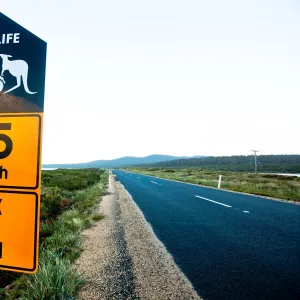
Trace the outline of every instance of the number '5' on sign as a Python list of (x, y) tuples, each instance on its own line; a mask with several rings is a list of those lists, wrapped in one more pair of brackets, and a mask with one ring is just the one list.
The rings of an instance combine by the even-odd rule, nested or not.
[[(0, 159), (3, 159), (7, 157), (11, 154), (13, 146), (13, 143), (11, 139), (8, 135), (0, 133), (0, 141), (4, 142), (5, 145), (5, 149), (4, 150), (0, 152)], [(11, 130), (11, 123), (0, 123), (0, 131), (7, 130)]]
[(15, 115), (0, 115), (0, 188), (27, 189), (35, 189), (39, 187), (40, 173), (40, 146), (41, 124), (41, 116), (37, 114), (27, 114), (21, 115), (17, 114)]

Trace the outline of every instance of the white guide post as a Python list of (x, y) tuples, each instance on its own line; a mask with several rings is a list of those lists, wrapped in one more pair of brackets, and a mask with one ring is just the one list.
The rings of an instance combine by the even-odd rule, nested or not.
[(219, 175), (218, 189), (220, 189), (221, 185), (222, 175)]

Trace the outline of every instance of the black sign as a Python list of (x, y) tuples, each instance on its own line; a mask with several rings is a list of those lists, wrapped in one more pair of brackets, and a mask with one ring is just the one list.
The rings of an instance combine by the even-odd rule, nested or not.
[(42, 40), (0, 12), (0, 113), (13, 112), (43, 112), (44, 108), (45, 79), (46, 61), (46, 56), (47, 44)]

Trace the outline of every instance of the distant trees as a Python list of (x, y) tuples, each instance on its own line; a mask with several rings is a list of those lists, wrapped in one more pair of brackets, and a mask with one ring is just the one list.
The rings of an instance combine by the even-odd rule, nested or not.
[[(185, 159), (181, 159), (158, 163), (157, 164), (145, 165), (144, 166), (156, 168), (198, 168), (214, 170), (234, 171), (247, 172), (254, 172), (254, 156), (222, 156), (218, 157), (210, 156), (212, 157), (193, 158)], [(300, 155), (261, 155), (257, 157), (258, 161), (258, 172), (269, 172), (292, 173), (300, 173)]]

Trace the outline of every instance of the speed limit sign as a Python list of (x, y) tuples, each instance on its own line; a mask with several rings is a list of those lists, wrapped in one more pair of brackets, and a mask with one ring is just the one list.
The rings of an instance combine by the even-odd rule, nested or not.
[(46, 58), (46, 52), (47, 44), (42, 40), (0, 12), (0, 229), (0, 269), (28, 273), (36, 273), (38, 266), (38, 248), (41, 172), (41, 154), (44, 101)]

